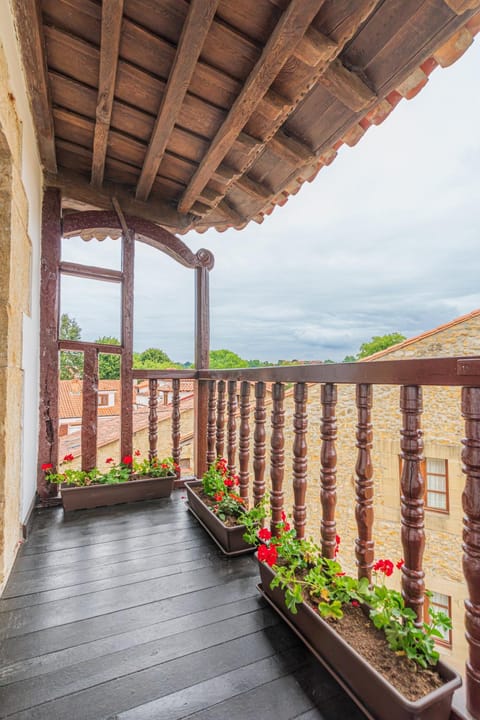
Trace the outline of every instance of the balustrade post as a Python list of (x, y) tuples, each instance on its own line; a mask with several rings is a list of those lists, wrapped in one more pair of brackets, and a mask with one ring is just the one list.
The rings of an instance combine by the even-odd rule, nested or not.
[(82, 470), (89, 472), (97, 465), (97, 428), (98, 406), (98, 353), (96, 347), (90, 347), (84, 351), (82, 414), (81, 442), (82, 456)]
[(224, 453), (224, 433), (225, 411), (226, 404), (225, 397), (225, 381), (221, 380), (218, 383), (217, 415), (216, 430), (216, 457), (223, 457)]
[(150, 378), (149, 381), (149, 415), (148, 419), (149, 425), (149, 459), (151, 460), (157, 456), (158, 452), (157, 448), (158, 436), (158, 417), (157, 413), (158, 405), (158, 380)]
[(356, 388), (356, 400), (358, 415), (357, 431), (356, 435), (358, 452), (356, 466), (356, 480), (355, 484), (356, 492), (356, 506), (355, 511), (358, 535), (356, 542), (356, 558), (359, 578), (366, 576), (370, 582), (374, 558), (374, 542), (372, 537), (374, 514), (373, 499), (374, 495), (373, 470), (371, 455), (373, 434), (371, 420), (372, 396), (372, 386), (368, 384), (358, 384)]
[(230, 474), (235, 474), (236, 470), (236, 451), (237, 447), (236, 430), (237, 394), (237, 385), (236, 381), (229, 380), (228, 383), (228, 418), (227, 427), (228, 431), (227, 438), (227, 442), (228, 470)]
[(402, 593), (407, 607), (411, 608), (417, 615), (416, 626), (421, 627), (423, 620), (424, 596), (425, 587), (423, 565), (423, 556), (425, 543), (424, 520), (424, 500), (425, 484), (421, 470), (423, 443), (420, 419), (423, 408), (421, 386), (401, 386), (400, 407), (403, 417), (403, 427), (401, 431), (401, 456), (403, 463), (401, 478), (401, 536), (405, 563), (402, 567)]
[(210, 467), (214, 463), (216, 455), (215, 454), (216, 420), (216, 384), (215, 380), (208, 380), (208, 407), (207, 430), (207, 467)]
[(293, 521), (296, 532), (298, 538), (303, 538), (305, 534), (306, 514), (306, 509), (305, 500), (307, 484), (307, 443), (306, 441), (308, 420), (307, 415), (307, 402), (308, 392), (306, 383), (300, 382), (295, 384), (294, 395), (295, 404), (294, 423), (293, 466), (293, 488), (294, 494)]
[(462, 495), (462, 504), (464, 513), (463, 536), (463, 570), (468, 590), (468, 597), (465, 601), (465, 633), (468, 645), (468, 658), (466, 664), (466, 687), (467, 709), (476, 718), (480, 718), (480, 387), (463, 387), (462, 392), (462, 413), (465, 420), (465, 438), (462, 442), (463, 446), (462, 454), (463, 468), (466, 478), (464, 491)]
[(240, 388), (240, 419), (239, 464), (240, 496), (248, 500), (249, 480), (249, 470), (250, 444), (250, 383), (246, 381), (242, 381)]
[[(180, 464), (181, 448), (180, 449), (181, 426), (180, 399), (180, 381), (178, 378), (172, 380), (172, 456), (174, 461), (179, 468)], [(177, 478), (180, 478), (180, 470), (177, 470)]]
[(321, 395), (322, 412), (321, 427), (321, 468), (320, 473), (321, 489), (320, 493), (322, 508), (321, 533), (322, 556), (331, 559), (335, 558), (336, 538), (335, 509), (336, 505), (336, 463), (337, 459), (336, 448), (337, 428), (335, 411), (337, 400), (337, 390), (335, 385), (331, 383), (322, 384)]
[(266, 387), (264, 382), (257, 382), (255, 386), (255, 396), (256, 400), (254, 418), (255, 423), (254, 434), (254, 454), (253, 464), (254, 474), (253, 491), (254, 505), (258, 505), (264, 497), (265, 493), (266, 442), (266, 433), (265, 429), (266, 417), (265, 399)]
[(284, 385), (279, 382), (275, 382), (272, 388), (273, 405), (271, 419), (272, 428), (271, 441), (271, 490), (270, 494), (271, 514), (271, 531), (273, 535), (279, 535), (279, 531), (276, 525), (282, 522), (282, 516), (284, 495), (283, 490), (284, 468), (284, 425), (285, 421), (284, 402)]

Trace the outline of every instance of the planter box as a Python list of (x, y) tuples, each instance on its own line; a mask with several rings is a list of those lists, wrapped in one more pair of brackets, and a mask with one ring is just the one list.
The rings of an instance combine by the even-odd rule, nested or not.
[(170, 496), (174, 485), (175, 475), (167, 477), (153, 478), (148, 477), (130, 480), (126, 482), (108, 485), (102, 484), (79, 487), (61, 487), (61, 494), (63, 507), (65, 511), (90, 508), (162, 498)]
[(262, 585), (258, 588), (269, 603), (290, 626), (315, 656), (322, 663), (356, 703), (371, 720), (449, 720), (453, 691), (462, 684), (461, 677), (452, 669), (440, 661), (438, 665), (439, 673), (446, 683), (414, 703), (406, 699), (360, 655), (325, 621), (306, 603), (299, 604), (297, 615), (292, 614), (285, 605), (283, 592), (281, 588), (270, 589), (270, 583), (275, 575), (272, 569), (265, 563), (259, 562)]
[(189, 509), (199, 522), (220, 548), (225, 555), (232, 556), (252, 552), (257, 548), (245, 542), (242, 537), (245, 531), (245, 525), (240, 525), (232, 527), (227, 527), (210, 509), (192, 489), (196, 487), (201, 488), (203, 483), (199, 480), (194, 481), (185, 481), (185, 487), (187, 491)]

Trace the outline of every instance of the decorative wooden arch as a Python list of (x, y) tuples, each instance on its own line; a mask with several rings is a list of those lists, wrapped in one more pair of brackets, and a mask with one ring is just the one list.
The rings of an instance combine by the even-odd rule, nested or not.
[[(133, 432), (133, 410), (131, 401), (133, 346), (133, 288), (135, 239), (143, 242), (163, 252), (182, 265), (195, 271), (195, 368), (208, 368), (209, 358), (209, 271), (213, 268), (214, 258), (211, 252), (203, 248), (193, 253), (184, 242), (165, 229), (147, 220), (111, 211), (93, 211), (77, 212), (61, 217), (61, 198), (58, 189), (47, 188), (44, 197), (42, 223), (41, 323), (40, 400), (38, 474), (38, 494), (44, 502), (56, 494), (56, 486), (47, 485), (41, 465), (46, 462), (57, 466), (59, 405), (58, 392), (59, 350), (81, 351), (84, 355), (82, 439), (82, 468), (88, 470), (96, 465), (98, 352), (115, 353), (121, 355), (121, 457), (132, 454)], [(60, 301), (60, 274), (121, 283), (121, 346), (102, 345), (95, 343), (60, 340), (58, 336)], [(122, 238), (122, 271), (61, 261), (61, 238), (79, 236), (86, 240), (110, 236)], [(195, 412), (196, 424), (206, 422), (207, 400), (201, 389), (196, 395)]]

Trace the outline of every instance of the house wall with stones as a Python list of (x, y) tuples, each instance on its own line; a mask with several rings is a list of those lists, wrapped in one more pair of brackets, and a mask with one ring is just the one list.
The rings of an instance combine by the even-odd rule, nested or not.
[(5, 0), (0, 6), (0, 333), (2, 340), (0, 351), (0, 593), (10, 572), (21, 535), (21, 526), (26, 520), (35, 497), (36, 475), (38, 400), (40, 226), (41, 200), (41, 171), (17, 44), (9, 0)]

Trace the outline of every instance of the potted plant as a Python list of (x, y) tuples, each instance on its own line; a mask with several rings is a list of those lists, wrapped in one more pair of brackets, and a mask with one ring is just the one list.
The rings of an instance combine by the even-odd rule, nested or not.
[(247, 501), (238, 494), (239, 480), (237, 476), (228, 472), (226, 459), (218, 458), (205, 473), (201, 480), (189, 481), (185, 482), (187, 493), (189, 509), (212, 538), (227, 556), (233, 556), (255, 551), (256, 547), (257, 532), (265, 517), (265, 503), (261, 503), (248, 510)]
[[(430, 621), (417, 628), (414, 611), (406, 607), (401, 593), (386, 586), (385, 580), (394, 570), (394, 562), (381, 559), (374, 566), (374, 583), (370, 585), (367, 578), (357, 579), (344, 573), (338, 560), (322, 557), (320, 548), (311, 541), (297, 539), (294, 531), (283, 521), (278, 527), (279, 535), (275, 537), (265, 528), (260, 531), (258, 555), (261, 579), (260, 592), (368, 715), (379, 720), (449, 720), (453, 691), (462, 684), (460, 676), (440, 659), (435, 646), (435, 638), (442, 638), (442, 632), (451, 627), (451, 620), (443, 613), (430, 610)], [(404, 561), (399, 561), (396, 566), (400, 569)], [(337, 553), (340, 540), (337, 535)]]
[(59, 484), (64, 510), (72, 510), (168, 497), (171, 494), (178, 471), (178, 466), (171, 457), (161, 460), (154, 458), (141, 461), (134, 459), (140, 456), (138, 449), (133, 456), (125, 456), (119, 464), (112, 458), (105, 459), (109, 469), (103, 472), (96, 468), (86, 471), (72, 467), (73, 455), (66, 455), (58, 471), (54, 471), (53, 465), (48, 463), (41, 466), (45, 473), (47, 482)]

